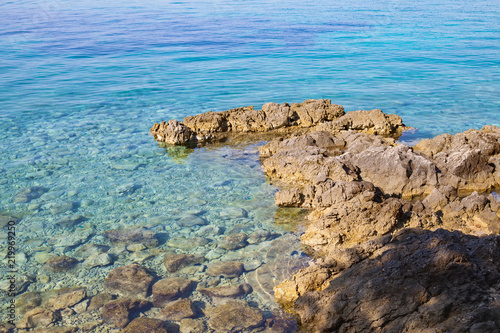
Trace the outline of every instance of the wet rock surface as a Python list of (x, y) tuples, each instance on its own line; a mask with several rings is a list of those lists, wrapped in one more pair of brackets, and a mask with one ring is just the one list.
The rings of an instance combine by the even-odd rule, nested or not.
[(162, 307), (170, 302), (179, 298), (188, 296), (194, 287), (194, 281), (179, 277), (169, 277), (171, 278), (166, 278), (159, 281), (154, 284), (152, 289), (153, 295), (153, 305), (156, 307)]
[(146, 269), (141, 266), (136, 264), (120, 267), (119, 267), (112, 270), (105, 279), (105, 285), (109, 290), (125, 296), (144, 298), (150, 293), (150, 288), (153, 282), (154, 278)]
[(141, 317), (135, 319), (130, 322), (122, 332), (125, 333), (168, 333), (168, 326), (164, 321), (156, 319), (150, 318)]
[(212, 329), (219, 332), (235, 332), (260, 327), (264, 322), (264, 318), (260, 309), (251, 307), (243, 302), (237, 301), (229, 301), (226, 303), (207, 310), (209, 317), (208, 326)]

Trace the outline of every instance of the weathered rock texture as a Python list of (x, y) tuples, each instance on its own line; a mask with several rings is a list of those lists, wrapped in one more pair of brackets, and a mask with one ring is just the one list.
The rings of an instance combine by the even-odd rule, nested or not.
[[(264, 171), (284, 188), (276, 194), (276, 204), (283, 207), (311, 208), (310, 223), (301, 238), (302, 242), (310, 247), (312, 255), (317, 258), (315, 262), (275, 288), (275, 299), (286, 308), (297, 315), (306, 330), (314, 332), (402, 331), (415, 332), (428, 328), (457, 332), (482, 329), (486, 332), (500, 328), (500, 323), (495, 320), (500, 285), (494, 283), (484, 286), (484, 272), (497, 270), (498, 261), (494, 258), (486, 259), (495, 249), (498, 238), (473, 238), (464, 234), (479, 236), (500, 234), (500, 204), (493, 195), (483, 193), (500, 186), (497, 162), (500, 157), (500, 129), (489, 125), (481, 130), (471, 130), (454, 136), (444, 135), (431, 140), (424, 140), (413, 148), (396, 143), (390, 138), (349, 130), (338, 134), (325, 131), (318, 131), (287, 139), (276, 139), (259, 148)], [(421, 254), (437, 246), (453, 249), (467, 269), (464, 280), (448, 280), (448, 287), (455, 292), (446, 293), (446, 304), (454, 304), (454, 311), (444, 307), (441, 319), (427, 319), (438, 310), (433, 308), (424, 314), (425, 305), (445, 302), (429, 291), (439, 287), (438, 273), (448, 277), (446, 267), (454, 262), (452, 258), (434, 267), (435, 256)], [(486, 257), (476, 260), (468, 249), (488, 239)], [(414, 230), (411, 237), (400, 245), (394, 235), (403, 230)], [(399, 254), (398, 259), (391, 259), (387, 266), (378, 259), (382, 252)], [(472, 297), (479, 287), (483, 288), (484, 299)], [(446, 231), (436, 232), (441, 228), (459, 233), (444, 237)], [(470, 294), (460, 292), (462, 284), (474, 292)], [(472, 307), (482, 309), (481, 316), (473, 315)], [(463, 244), (460, 250), (454, 248), (459, 240)], [(484, 300), (489, 297), (494, 300), (485, 305)], [(427, 282), (418, 280), (418, 275)]]
[(253, 106), (243, 107), (220, 112), (209, 112), (184, 118), (182, 124), (175, 120), (154, 124), (150, 131), (157, 141), (173, 145), (191, 145), (224, 139), (231, 135), (242, 133), (273, 133), (281, 135), (292, 133), (297, 131), (316, 127), (333, 132), (338, 132), (350, 129), (354, 129), (371, 133), (387, 135), (399, 135), (405, 127), (402, 123), (400, 117), (395, 115), (384, 115), (381, 110), (359, 111), (345, 113), (343, 107), (335, 104), (331, 104), (330, 100), (323, 99), (321, 100), (307, 100), (301, 103), (284, 103), (280, 105), (276, 103), (267, 103), (263, 105), (261, 110), (254, 110)]
[[(500, 332), (500, 203), (491, 191), (500, 186), (500, 128), (490, 126), (454, 135), (447, 134), (425, 140), (412, 147), (397, 143), (395, 139), (407, 128), (398, 116), (384, 114), (381, 110), (344, 112), (341, 106), (334, 105), (328, 100), (309, 100), (299, 104), (265, 104), (261, 111), (249, 107), (185, 118), (181, 124), (175, 121), (154, 125), (151, 131), (156, 140), (172, 144), (197, 144), (227, 138), (233, 133), (272, 133), (274, 139), (258, 149), (265, 173), (282, 189), (275, 196), (277, 206), (309, 209), (309, 223), (301, 239), (314, 259), (309, 265), (274, 289), (274, 297), (284, 308), (297, 316), (305, 332)], [(221, 307), (215, 311), (208, 324), (213, 330), (227, 331), (238, 329), (227, 308)], [(206, 273), (213, 276), (227, 275), (228, 268), (211, 264)], [(221, 247), (246, 246), (246, 238), (241, 241), (229, 239)], [(221, 290), (207, 287), (201, 291), (212, 297)], [(243, 304), (235, 305), (241, 311), (250, 311)], [(241, 270), (230, 276), (239, 276)]]

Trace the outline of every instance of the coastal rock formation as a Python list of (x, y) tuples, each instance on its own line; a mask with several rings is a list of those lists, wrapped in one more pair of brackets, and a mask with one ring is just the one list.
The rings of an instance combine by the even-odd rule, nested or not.
[(406, 229), (376, 251), (368, 258), (353, 266), (334, 279), (322, 290), (308, 292), (298, 298), (293, 308), (300, 318), (302, 326), (307, 332), (422, 332), (431, 328), (435, 331), (450, 332), (494, 332), (500, 329), (500, 296), (498, 292), (500, 273), (500, 236), (492, 236), (480, 238), (440, 229), (434, 232), (417, 229)]
[[(212, 112), (185, 118), (183, 122), (155, 124), (151, 130), (156, 140), (172, 144), (190, 145), (225, 139), (239, 133), (270, 133), (270, 141), (258, 149), (265, 174), (280, 188), (274, 199), (278, 207), (295, 207), (309, 210), (307, 227), (301, 238), (314, 261), (274, 288), (274, 298), (283, 308), (297, 316), (303, 329), (309, 332), (420, 332), (424, 331), (483, 332), (500, 332), (500, 288), (498, 272), (500, 267), (500, 203), (494, 190), (500, 187), (500, 128), (490, 126), (453, 135), (446, 134), (422, 141), (413, 147), (398, 143), (395, 139), (407, 128), (398, 116), (384, 114), (381, 110), (344, 112), (341, 106), (334, 105), (328, 100), (309, 100), (299, 104), (265, 104), (261, 110), (245, 107), (217, 113)], [(217, 315), (230, 310), (219, 306), (211, 315), (208, 325), (214, 330), (227, 331), (239, 329), (230, 319), (231, 314)], [(244, 267), (234, 270), (227, 262), (210, 264), (206, 272), (210, 276), (238, 277)], [(236, 249), (253, 242), (244, 234), (235, 234), (222, 239), (218, 245), (223, 249)], [(198, 288), (212, 298), (218, 294), (239, 294), (235, 287)], [(247, 273), (249, 280), (263, 275), (266, 264)], [(268, 293), (267, 287), (253, 293)], [(243, 311), (244, 303), (233, 304)]]

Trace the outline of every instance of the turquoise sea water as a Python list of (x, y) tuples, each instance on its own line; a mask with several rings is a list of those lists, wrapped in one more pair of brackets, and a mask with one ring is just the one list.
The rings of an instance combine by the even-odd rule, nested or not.
[[(96, 292), (102, 290), (102, 280), (113, 267), (131, 263), (131, 252), (118, 253), (114, 265), (51, 275), (49, 283), (40, 283), (43, 252), (78, 256), (78, 249), (85, 244), (109, 244), (102, 234), (105, 230), (144, 225), (171, 239), (204, 235), (211, 244), (187, 250), (161, 243), (158, 255), (141, 262), (161, 274), (161, 250), (192, 251), (205, 255), (212, 251), (213, 261), (226, 258), (246, 259), (253, 255), (265, 265), (269, 257), (254, 254), (287, 234), (287, 229), (274, 224), (276, 209), (272, 200), (276, 189), (266, 183), (259, 164), (256, 146), (196, 150), (190, 154), (172, 154), (157, 146), (148, 132), (154, 122), (248, 105), (260, 108), (266, 102), (299, 102), (312, 98), (328, 98), (349, 110), (378, 108), (401, 116), (406, 124), (417, 129), (411, 141), (447, 132), (455, 133), (489, 124), (500, 126), (500, 9), (497, 1), (386, 1), (375, 3), (357, 0), (305, 3), (301, 1), (121, 1), (28, 0), (0, 2), (0, 188), (0, 214), (19, 216), (17, 241), (21, 274), (27, 277), (26, 290), (45, 290), (79, 283)], [(214, 255), (219, 240), (236, 228), (249, 234), (262, 228), (273, 234), (270, 240), (219, 256)], [(175, 221), (195, 215), (222, 229), (214, 232), (200, 226), (181, 227)], [(72, 228), (56, 226), (59, 221), (82, 216)], [(272, 300), (252, 295), (263, 309), (272, 309)], [(29, 201), (19, 199), (20, 194), (31, 192)], [(5, 233), (0, 238), (5, 251)]]

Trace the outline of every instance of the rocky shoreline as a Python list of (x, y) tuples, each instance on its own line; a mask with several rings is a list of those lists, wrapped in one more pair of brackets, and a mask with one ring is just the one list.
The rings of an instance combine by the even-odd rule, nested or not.
[(259, 149), (264, 172), (282, 188), (274, 198), (279, 207), (300, 207), (309, 209), (309, 224), (301, 239), (315, 259), (314, 263), (275, 288), (275, 299), (285, 309), (297, 316), (302, 328), (308, 332), (441, 332), (496, 332), (500, 330), (500, 200), (493, 190), (500, 186), (500, 128), (490, 126), (454, 135), (446, 134), (423, 140), (412, 148), (394, 141), (408, 128), (397, 115), (386, 115), (379, 110), (345, 112), (341, 106), (331, 104), (329, 100), (309, 100), (302, 103), (284, 104), (266, 103), (260, 111), (247, 107), (217, 113), (211, 112), (187, 118), (181, 123), (175, 120), (154, 125), (151, 131), (157, 141), (179, 145), (195, 145), (224, 140), (243, 133), (251, 137), (263, 132), (270, 132), (275, 138)]

